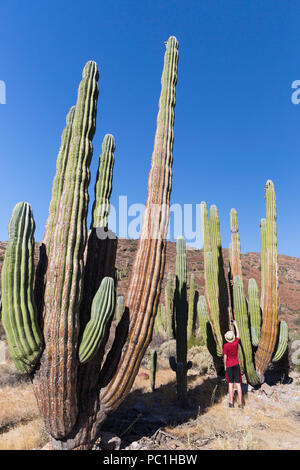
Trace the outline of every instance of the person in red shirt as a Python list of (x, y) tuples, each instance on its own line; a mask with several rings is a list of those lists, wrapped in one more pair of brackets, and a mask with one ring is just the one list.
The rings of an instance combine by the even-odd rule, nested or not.
[(239, 408), (243, 408), (242, 395), (241, 378), (241, 374), (238, 357), (239, 331), (236, 321), (234, 319), (233, 323), (235, 327), (236, 331), (236, 338), (232, 331), (227, 331), (225, 335), (226, 343), (224, 344), (223, 349), (224, 365), (226, 377), (228, 382), (229, 396), (229, 407), (232, 408), (234, 407), (233, 400), (233, 388), (234, 382), (237, 386), (238, 394), (238, 398)]

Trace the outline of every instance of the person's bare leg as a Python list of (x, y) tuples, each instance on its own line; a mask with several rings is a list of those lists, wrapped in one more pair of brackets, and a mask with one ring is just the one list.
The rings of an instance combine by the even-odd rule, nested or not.
[(228, 385), (229, 391), (229, 403), (233, 404), (233, 383), (229, 383)]
[(236, 386), (237, 384), (238, 396), (238, 401), (239, 405), (242, 405), (243, 404), (242, 391), (241, 383), (237, 383)]

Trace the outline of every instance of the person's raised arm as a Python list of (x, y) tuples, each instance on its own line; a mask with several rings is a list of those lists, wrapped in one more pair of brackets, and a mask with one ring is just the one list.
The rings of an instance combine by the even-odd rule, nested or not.
[(240, 337), (239, 332), (238, 326), (236, 320), (234, 320), (233, 323), (235, 327), (236, 331), (236, 337), (239, 338)]
[(224, 369), (226, 370), (227, 355), (228, 354), (224, 354), (223, 358), (224, 360)]

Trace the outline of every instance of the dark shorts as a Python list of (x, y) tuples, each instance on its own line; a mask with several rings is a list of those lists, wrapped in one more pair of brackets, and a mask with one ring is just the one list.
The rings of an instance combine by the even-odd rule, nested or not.
[(238, 364), (231, 367), (227, 367), (226, 370), (226, 376), (228, 383), (241, 383), (241, 373), (239, 364)]

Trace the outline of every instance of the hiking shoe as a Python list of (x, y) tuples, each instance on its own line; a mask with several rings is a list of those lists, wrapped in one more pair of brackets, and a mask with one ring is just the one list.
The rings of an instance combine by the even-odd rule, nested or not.
[(229, 408), (234, 408), (234, 404), (233, 403), (229, 403)]
[(239, 409), (243, 409), (244, 407), (244, 405), (243, 404), (239, 404), (238, 407)]

